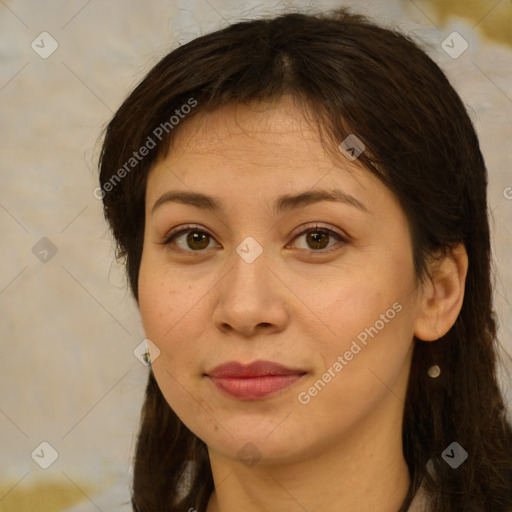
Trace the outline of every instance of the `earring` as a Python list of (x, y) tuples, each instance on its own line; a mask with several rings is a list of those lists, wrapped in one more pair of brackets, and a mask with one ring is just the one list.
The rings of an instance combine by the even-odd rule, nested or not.
[(143, 355), (142, 356), (143, 359), (147, 365), (151, 365), (151, 358), (150, 354), (149, 347), (147, 340), (145, 340), (145, 351)]
[(428, 369), (427, 374), (432, 378), (436, 378), (441, 374), (441, 370), (439, 366), (437, 365), (433, 365)]

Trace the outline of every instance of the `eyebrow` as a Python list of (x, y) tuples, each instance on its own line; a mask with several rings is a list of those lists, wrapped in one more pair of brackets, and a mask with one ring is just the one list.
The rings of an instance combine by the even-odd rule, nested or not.
[[(273, 211), (275, 215), (287, 211), (319, 202), (324, 201), (338, 202), (352, 206), (366, 213), (370, 214), (368, 208), (356, 198), (349, 194), (337, 189), (317, 189), (315, 190), (309, 190), (292, 195), (286, 194), (280, 196), (274, 201)], [(161, 196), (154, 204), (151, 211), (152, 214), (160, 207), (166, 203), (173, 202), (194, 206), (198, 208), (215, 212), (223, 211), (223, 202), (217, 198), (197, 192), (183, 191), (168, 191)]]

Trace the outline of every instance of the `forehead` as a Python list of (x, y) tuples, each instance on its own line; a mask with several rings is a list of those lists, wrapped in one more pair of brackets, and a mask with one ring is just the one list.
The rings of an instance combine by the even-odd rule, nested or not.
[[(278, 100), (260, 101), (253, 101), (245, 103), (234, 103), (223, 106), (211, 111), (200, 111), (184, 124), (188, 129), (178, 131), (175, 141), (181, 146), (192, 142), (191, 138), (200, 137), (204, 149), (211, 149), (211, 145), (217, 143), (228, 134), (234, 136), (240, 135), (247, 130), (252, 136), (259, 132), (263, 135), (268, 132), (283, 135), (292, 132), (315, 131), (314, 126), (307, 122), (302, 112), (298, 110), (292, 97), (284, 96)], [(214, 126), (215, 131), (211, 131)], [(221, 129), (221, 133), (216, 132)]]
[(328, 152), (321, 140), (319, 130), (316, 123), (306, 118), (303, 112), (296, 107), (292, 98), (285, 96), (278, 101), (228, 105), (211, 112), (199, 112), (179, 126), (172, 138), (168, 154), (155, 162), (150, 177), (151, 182), (172, 170), (184, 178), (204, 172), (210, 181), (215, 179), (215, 175), (220, 176), (236, 169), (240, 175), (255, 173), (263, 180), (300, 180), (303, 176), (309, 181), (320, 174), (344, 176), (346, 180), (359, 183), (361, 177), (371, 174), (368, 170), (344, 157), (341, 153), (333, 158), (332, 151)]

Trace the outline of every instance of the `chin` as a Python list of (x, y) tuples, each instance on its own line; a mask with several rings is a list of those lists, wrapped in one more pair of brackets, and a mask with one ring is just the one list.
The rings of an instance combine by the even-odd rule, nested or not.
[(303, 436), (298, 431), (294, 436), (287, 428), (280, 432), (269, 430), (265, 424), (260, 427), (254, 425), (249, 429), (246, 424), (238, 428), (232, 425), (225, 425), (231, 436), (223, 431), (219, 438), (219, 430), (200, 436), (210, 449), (229, 459), (237, 460), (248, 466), (259, 464), (271, 465), (291, 463), (297, 462), (307, 456), (310, 449)]

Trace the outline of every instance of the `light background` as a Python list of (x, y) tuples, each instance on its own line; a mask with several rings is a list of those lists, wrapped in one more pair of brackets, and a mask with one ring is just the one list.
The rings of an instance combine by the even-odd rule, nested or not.
[[(144, 337), (136, 308), (127, 290), (120, 267), (114, 261), (113, 245), (103, 219), (101, 202), (92, 195), (97, 183), (98, 136), (120, 103), (158, 59), (176, 45), (240, 19), (313, 5), (321, 9), (354, 4), (356, 10), (422, 39), (429, 54), (441, 65), (462, 97), (475, 124), (489, 171), (489, 202), (493, 215), (493, 242), (497, 270), (496, 297), (501, 341), (508, 353), (512, 353), (512, 317), (510, 309), (512, 234), (512, 173), (512, 71), (511, 2), (507, 0), (416, 1), (402, 0), (366, 1), (270, 2), (215, 0), (142, 1), (98, 0), (46, 1), (0, 0), (0, 306), (1, 310), (0, 407), (0, 511), (62, 511), (72, 507), (73, 512), (118, 510), (117, 504), (129, 498), (129, 470), (148, 370), (132, 354)], [(455, 30), (469, 42), (469, 48), (455, 60), (441, 49), (441, 42)], [(30, 46), (43, 30), (49, 32), (60, 46), (48, 59), (42, 59)], [(45, 471), (30, 456), (43, 440), (51, 444), (60, 457)], [(56, 254), (42, 263), (31, 250), (42, 237), (48, 237), (57, 248)], [(510, 384), (502, 377), (507, 400), (512, 407)]]

